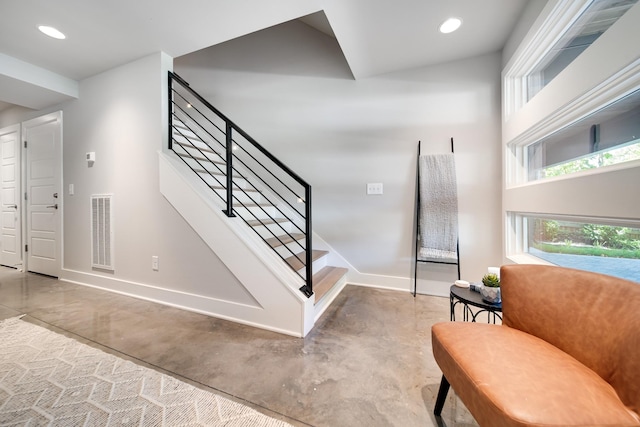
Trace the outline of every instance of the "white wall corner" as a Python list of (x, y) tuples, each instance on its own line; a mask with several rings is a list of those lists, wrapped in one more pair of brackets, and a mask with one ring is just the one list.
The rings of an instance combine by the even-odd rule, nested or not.
[(169, 118), (168, 120), (169, 110), (168, 101), (170, 98), (168, 83), (168, 72), (173, 70), (173, 58), (164, 52), (160, 52), (161, 69), (161, 86), (160, 90), (162, 103), (161, 108), (161, 120), (160, 120), (162, 128), (167, 130), (166, 132), (162, 132), (162, 151), (168, 151), (168, 137), (169, 133), (168, 129), (169, 125)]

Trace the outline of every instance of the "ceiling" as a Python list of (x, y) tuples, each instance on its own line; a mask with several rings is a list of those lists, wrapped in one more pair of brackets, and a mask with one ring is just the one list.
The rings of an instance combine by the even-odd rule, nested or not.
[[(269, 2), (262, 0), (182, 0), (178, 2), (163, 0), (54, 0), (0, 0), (0, 110), (5, 102), (39, 109), (78, 96), (77, 84), (83, 79), (158, 51), (163, 51), (172, 57), (177, 57), (294, 19), (305, 17), (304, 22), (337, 39), (353, 75), (357, 79), (394, 71), (460, 59), (501, 50), (527, 2), (543, 0), (330, 0), (277, 0)], [(440, 34), (437, 29), (440, 23), (450, 16), (463, 18), (463, 27), (456, 32), (448, 35)], [(66, 40), (54, 40), (37, 31), (37, 25), (52, 25), (67, 35)]]

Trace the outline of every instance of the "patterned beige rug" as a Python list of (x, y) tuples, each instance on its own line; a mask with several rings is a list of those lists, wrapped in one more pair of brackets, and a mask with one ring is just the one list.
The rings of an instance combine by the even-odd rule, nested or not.
[(0, 425), (5, 426), (192, 426), (284, 427), (290, 424), (268, 417), (248, 407), (200, 389), (171, 377), (122, 359), (43, 328), (15, 318), (0, 321)]

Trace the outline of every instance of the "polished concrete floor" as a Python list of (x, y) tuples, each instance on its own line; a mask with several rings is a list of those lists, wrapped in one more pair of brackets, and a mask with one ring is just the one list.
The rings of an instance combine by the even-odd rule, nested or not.
[(449, 320), (449, 301), (445, 298), (419, 296), (415, 298), (408, 293), (351, 286), (347, 286), (305, 339), (295, 338), (100, 290), (59, 281), (51, 278), (0, 267), (0, 319), (26, 314), (25, 319), (125, 358), (167, 373), (205, 389), (219, 393), (297, 426), (435, 426), (462, 427), (478, 425), (451, 391), (441, 419), (434, 418), (432, 411), (441, 375), (431, 353), (430, 326), (437, 321)]

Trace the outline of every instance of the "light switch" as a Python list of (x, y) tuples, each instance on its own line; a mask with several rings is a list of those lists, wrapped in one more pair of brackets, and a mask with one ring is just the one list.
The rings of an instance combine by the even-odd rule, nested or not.
[(68, 190), (68, 194), (71, 196), (75, 195), (74, 194), (74, 184), (69, 184)]
[(367, 186), (367, 195), (382, 195), (383, 193), (383, 183), (368, 183)]

